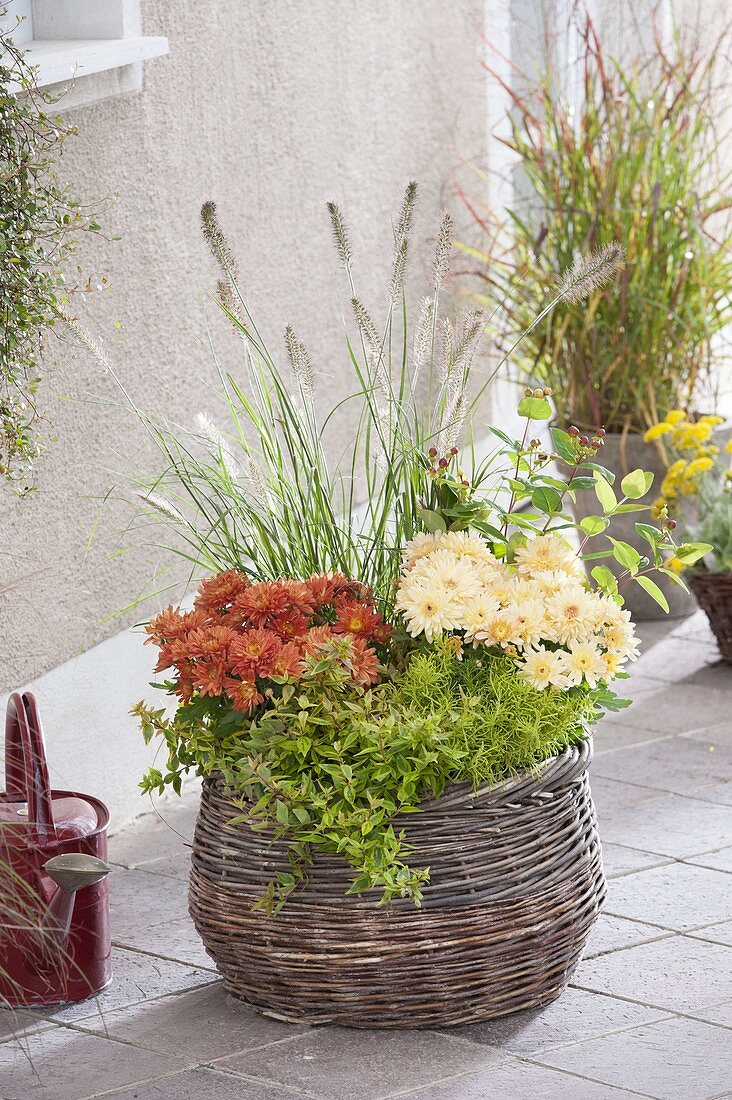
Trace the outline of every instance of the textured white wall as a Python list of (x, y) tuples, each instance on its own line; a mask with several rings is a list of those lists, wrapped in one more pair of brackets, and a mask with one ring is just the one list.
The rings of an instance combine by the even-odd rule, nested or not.
[[(82, 195), (120, 194), (104, 218), (105, 230), (122, 235), (120, 242), (88, 241), (80, 255), (81, 263), (109, 276), (111, 288), (77, 304), (77, 312), (101, 338), (138, 402), (190, 423), (199, 408), (212, 407), (213, 370), (203, 339), (202, 297), (214, 284), (214, 268), (198, 232), (198, 212), (202, 200), (214, 196), (241, 263), (245, 285), (269, 335), (277, 341), (285, 321), (292, 320), (310, 347), (328, 387), (345, 384), (337, 288), (341, 288), (323, 203), (334, 196), (346, 209), (351, 223), (365, 299), (377, 307), (389, 264), (389, 218), (407, 178), (416, 177), (423, 187), (416, 262), (422, 264), (441, 202), (451, 200), (452, 176), (461, 157), (483, 157), (485, 144), (483, 75), (477, 60), (483, 7), (480, 2), (316, 0), (307, 4), (293, 0), (205, 0), (194, 5), (154, 0), (144, 4), (144, 32), (169, 36), (172, 54), (147, 65), (143, 93), (87, 106), (69, 114), (80, 130), (63, 157), (62, 173)], [(0, 601), (1, 690), (53, 667), (119, 629), (122, 623), (99, 621), (136, 595), (151, 575), (151, 555), (107, 556), (124, 543), (122, 511), (108, 506), (90, 548), (87, 543), (102, 496), (144, 448), (142, 433), (128, 415), (102, 402), (118, 400), (114, 388), (87, 353), (53, 339), (47, 359), (54, 373), (40, 398), (60, 439), (39, 468), (39, 493), (19, 503), (2, 499), (2, 573), (9, 576), (46, 565), (51, 570), (31, 588)], [(233, 361), (237, 346), (214, 316), (216, 346)]]
[[(171, 55), (146, 65), (144, 92), (89, 105), (68, 114), (80, 131), (64, 153), (62, 174), (82, 196), (119, 195), (103, 219), (106, 231), (121, 241), (89, 240), (78, 255), (83, 267), (108, 276), (112, 288), (77, 301), (77, 313), (100, 338), (138, 403), (189, 424), (199, 409), (213, 410), (213, 368), (204, 340), (203, 300), (216, 274), (198, 230), (200, 202), (213, 196), (240, 260), (244, 283), (266, 333), (275, 340), (290, 319), (310, 348), (328, 396), (347, 385), (337, 290), (343, 291), (324, 204), (335, 197), (349, 214), (363, 297), (375, 310), (383, 299), (390, 257), (390, 218), (408, 177), (421, 183), (421, 208), (415, 241), (416, 269), (425, 269), (440, 208), (453, 200), (454, 175), (462, 158), (486, 159), (485, 85), (478, 59), (484, 12), (482, 0), (370, 0), (202, 0), (195, 4), (148, 0), (143, 5), (144, 33), (169, 36)], [(112, 557), (125, 543), (126, 510), (111, 501), (88, 544), (102, 500), (122, 470), (151, 465), (140, 427), (120, 406), (113, 384), (87, 352), (53, 338), (46, 358), (52, 374), (40, 397), (58, 440), (39, 467), (38, 493), (20, 502), (0, 497), (0, 580), (40, 567), (49, 570), (28, 588), (0, 599), (0, 692), (33, 681), (42, 699), (52, 769), (60, 782), (92, 789), (112, 801), (118, 825), (141, 808), (135, 785), (147, 757), (126, 712), (148, 680), (147, 650), (119, 630), (146, 612), (106, 619), (146, 587), (154, 570), (155, 554), (136, 551)], [(238, 345), (213, 312), (211, 330), (218, 350), (233, 365)]]

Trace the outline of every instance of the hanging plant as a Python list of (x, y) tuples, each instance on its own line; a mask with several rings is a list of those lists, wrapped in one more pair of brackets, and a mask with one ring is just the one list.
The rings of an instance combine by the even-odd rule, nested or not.
[(36, 86), (34, 72), (12, 40), (12, 31), (0, 32), (0, 475), (22, 493), (32, 490), (34, 465), (44, 446), (43, 419), (35, 399), (42, 377), (41, 356), (45, 337), (57, 319), (58, 308), (67, 301), (72, 288), (67, 283), (63, 270), (82, 233), (99, 231), (94, 211), (77, 199), (58, 181), (56, 167), (65, 142), (77, 130), (49, 114), (54, 98)]

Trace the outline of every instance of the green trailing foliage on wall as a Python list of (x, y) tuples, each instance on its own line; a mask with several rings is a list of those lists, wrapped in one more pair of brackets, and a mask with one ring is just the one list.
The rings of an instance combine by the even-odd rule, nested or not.
[(99, 231), (94, 209), (78, 200), (57, 177), (57, 166), (65, 141), (77, 131), (52, 114), (54, 98), (36, 86), (33, 71), (12, 41), (11, 32), (0, 33), (0, 476), (22, 494), (32, 490), (34, 465), (49, 437), (36, 399), (43, 374), (41, 359), (44, 340), (74, 288), (66, 280), (67, 262), (82, 233)]

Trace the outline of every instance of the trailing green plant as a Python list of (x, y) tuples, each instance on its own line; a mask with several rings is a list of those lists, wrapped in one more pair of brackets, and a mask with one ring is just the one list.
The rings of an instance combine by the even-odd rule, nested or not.
[(720, 363), (721, 352), (715, 339), (732, 320), (732, 239), (730, 174), (719, 165), (719, 151), (726, 137), (718, 128), (730, 35), (724, 28), (709, 51), (677, 34), (667, 47), (657, 35), (652, 46), (635, 55), (612, 57), (588, 16), (579, 29), (580, 104), (557, 94), (558, 74), (549, 60), (526, 94), (511, 90), (509, 146), (527, 186), (505, 224), (468, 202), (486, 232), (488, 243), (481, 249), (457, 246), (480, 262), (474, 272), (486, 284), (477, 301), (505, 307), (507, 340), (532, 317), (537, 286), (547, 291), (576, 255), (619, 240), (626, 255), (617, 283), (592, 290), (586, 301), (549, 314), (518, 346), (514, 360), (524, 377), (552, 387), (560, 425), (574, 421), (587, 430), (603, 425), (610, 431), (643, 432), (670, 408), (693, 408), (701, 384)]
[(23, 493), (32, 488), (33, 468), (45, 442), (40, 427), (43, 419), (36, 400), (42, 377), (41, 354), (47, 333), (58, 320), (58, 310), (66, 304), (71, 290), (66, 275), (67, 263), (82, 233), (99, 231), (95, 213), (58, 180), (57, 166), (65, 141), (77, 131), (52, 113), (53, 98), (35, 84), (33, 69), (25, 62), (22, 50), (14, 45), (11, 31), (0, 31), (0, 476)]

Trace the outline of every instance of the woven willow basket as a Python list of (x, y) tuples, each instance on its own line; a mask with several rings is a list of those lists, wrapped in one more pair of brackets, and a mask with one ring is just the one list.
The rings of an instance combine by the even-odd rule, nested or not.
[(689, 577), (689, 586), (700, 606), (705, 612), (718, 644), (722, 659), (727, 663), (732, 664), (732, 572), (715, 572), (708, 569), (703, 565), (697, 565)]
[(588, 783), (591, 740), (545, 763), (538, 771), (475, 793), (468, 785), (452, 785), (440, 799), (425, 803), (421, 814), (404, 815), (404, 829), (413, 848), (410, 864), (431, 867), (421, 910), (405, 899), (380, 907), (377, 892), (346, 898), (353, 871), (342, 858), (316, 854), (307, 878), (274, 918), (250, 907), (279, 869), (289, 870), (286, 844), (245, 825), (227, 823), (239, 811), (228, 799), (220, 776), (205, 780), (193, 848), (189, 911), (208, 951), (229, 990), (267, 1014), (289, 1022), (334, 1022), (357, 1027), (417, 1027), (465, 1024), (545, 1004), (558, 996), (570, 979), (603, 902), (606, 890), (594, 809)]

